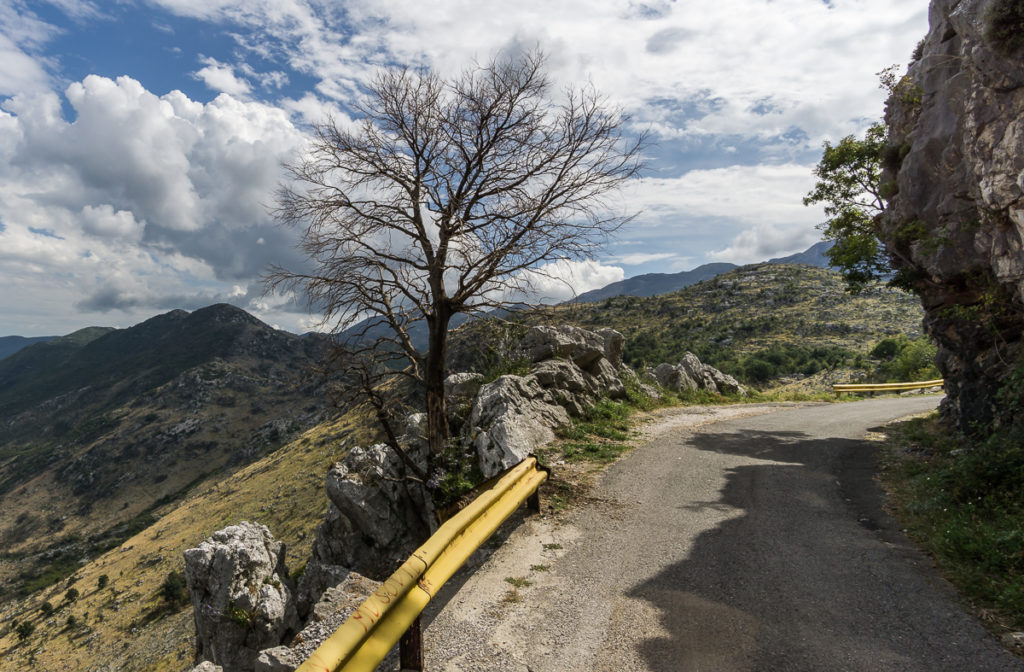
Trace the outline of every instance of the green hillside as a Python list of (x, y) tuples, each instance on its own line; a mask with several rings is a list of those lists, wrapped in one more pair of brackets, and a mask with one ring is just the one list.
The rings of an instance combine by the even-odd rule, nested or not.
[[(650, 297), (620, 296), (593, 303), (568, 305), (532, 311), (518, 318), (529, 324), (570, 323), (589, 328), (612, 327), (626, 335), (625, 361), (635, 367), (680, 361), (687, 351), (695, 353), (701, 360), (748, 381), (758, 382), (782, 374), (809, 374), (836, 366), (874, 368), (868, 353), (883, 339), (901, 336), (915, 338), (921, 334), (922, 309), (916, 297), (883, 285), (872, 286), (856, 297), (847, 293), (841, 276), (835, 271), (803, 265), (759, 264), (740, 268), (673, 293)], [(755, 362), (772, 364), (771, 372)]]
[(89, 328), (56, 340), (27, 347), (0, 362), (0, 599), (11, 594), (26, 594), (50, 584), (76, 568), (82, 558), (100, 553), (154, 522), (155, 510), (186, 495), (198, 481), (210, 476), (226, 474), (265, 455), (322, 418), (328, 405), (309, 372), (319, 359), (323, 342), (275, 330), (240, 309), (221, 304), (194, 311), (173, 311), (124, 330)]

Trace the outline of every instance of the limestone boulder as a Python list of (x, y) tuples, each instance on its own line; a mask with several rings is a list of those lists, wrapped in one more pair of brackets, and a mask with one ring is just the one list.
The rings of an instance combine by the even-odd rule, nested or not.
[(225, 672), (247, 672), (252, 669), (259, 650), (280, 644), (297, 629), (298, 622), (294, 598), (285, 565), (285, 545), (275, 539), (265, 526), (248, 521), (218, 531), (198, 546), (184, 552), (186, 581), (194, 611), (197, 656), (222, 667)]
[[(384, 443), (364, 448), (356, 447), (328, 471), (325, 486), (330, 503), (324, 520), (317, 529), (312, 555), (299, 585), (299, 609), (304, 615), (326, 588), (336, 584), (352, 571), (375, 578), (384, 578), (431, 534), (436, 525), (431, 498), (423, 483), (408, 478), (406, 466), (398, 454)], [(423, 450), (413, 450), (409, 455), (425, 470), (427, 461)]]
[(520, 343), (520, 348), (532, 362), (536, 362), (556, 358), (568, 359), (585, 371), (598, 359), (605, 356), (605, 337), (595, 332), (568, 325), (558, 326), (537, 326), (530, 328)]
[(663, 363), (653, 369), (652, 374), (658, 384), (667, 389), (674, 391), (693, 391), (698, 389), (696, 381), (689, 377), (684, 370), (675, 365)]
[(595, 331), (604, 341), (604, 357), (614, 368), (618, 369), (623, 366), (623, 356), (625, 345), (625, 339), (623, 335), (616, 330), (609, 328), (602, 328)]
[(522, 376), (506, 375), (482, 386), (474, 402), (468, 423), (466, 439), (476, 448), (480, 469), (485, 477), (490, 477), (518, 463), (539, 446), (555, 439), (554, 428), (568, 424), (570, 420), (566, 409), (557, 404), (551, 394), (546, 391), (534, 375)]
[(475, 397), (484, 380), (483, 374), (472, 372), (463, 372), (450, 374), (444, 381), (444, 386), (447, 403), (452, 404), (462, 403), (466, 401), (471, 400)]
[(626, 390), (618, 371), (608, 359), (604, 358), (599, 358), (591, 367), (589, 373), (595, 380), (599, 395), (613, 399), (621, 399), (626, 397)]
[(676, 367), (684, 372), (687, 377), (695, 382), (698, 389), (700, 389), (715, 393), (719, 392), (715, 381), (715, 377), (711, 372), (714, 368), (703, 364), (692, 352), (687, 352), (682, 360)]
[(189, 672), (223, 672), (223, 668), (209, 661), (203, 661), (198, 664)]
[(290, 645), (271, 648), (260, 652), (255, 665), (254, 672), (292, 672), (314, 652), (359, 606), (363, 601), (377, 590), (381, 583), (350, 571), (336, 584), (326, 589), (309, 613), (305, 627), (294, 637)]
[(703, 363), (692, 353), (687, 352), (682, 361), (675, 365), (662, 363), (648, 373), (664, 388), (677, 392), (704, 390), (714, 393), (746, 395), (746, 389), (732, 377), (709, 365)]

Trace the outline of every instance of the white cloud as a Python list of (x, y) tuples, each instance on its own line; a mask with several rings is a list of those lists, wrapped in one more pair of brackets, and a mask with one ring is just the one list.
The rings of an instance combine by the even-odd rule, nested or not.
[(562, 259), (542, 265), (535, 271), (526, 272), (526, 280), (533, 291), (527, 296), (517, 296), (509, 299), (515, 301), (523, 301), (549, 304), (562, 302), (585, 292), (622, 280), (625, 272), (620, 267), (605, 265), (593, 260), (574, 261)]
[(760, 224), (743, 231), (732, 239), (726, 248), (708, 253), (708, 258), (715, 261), (724, 261), (740, 264), (757, 262), (802, 251), (808, 248), (820, 239), (820, 234), (810, 231), (774, 226), (766, 224)]
[(678, 256), (674, 253), (632, 253), (634, 254), (616, 255), (609, 258), (610, 261), (627, 265), (638, 265), (647, 264), (656, 261), (662, 261), (676, 258)]
[(203, 68), (194, 73), (194, 77), (204, 82), (210, 89), (235, 96), (246, 97), (252, 89), (248, 81), (235, 75), (233, 66), (220, 62), (213, 58), (201, 56), (200, 61), (204, 64)]
[[(380, 64), (429, 65), (448, 75), (504, 49), (543, 47), (556, 85), (590, 81), (661, 141), (659, 173), (632, 186), (623, 196), (624, 205), (645, 211), (622, 235), (631, 239), (629, 252), (594, 261), (552, 266), (579, 293), (622, 278), (621, 263), (678, 266), (688, 260), (752, 261), (801, 249), (814, 240), (821, 213), (800, 203), (813, 182), (808, 157), (823, 140), (859, 131), (882, 111), (874, 71), (905, 59), (926, 28), (926, 5), (918, 0), (726, 0), (710, 3), (693, 0), (566, 0), (522, 0), (499, 7), (486, 3), (353, 0), (339, 5), (310, 0), (152, 0), (173, 13), (213, 23), (235, 40), (230, 62), (203, 57), (194, 76), (221, 95), (205, 105), (176, 91), (159, 96), (134, 79), (90, 76), (65, 88), (74, 121), (66, 121), (52, 82), (60, 78), (59, 63), (42, 55), (59, 31), (34, 15), (23, 0), (0, 3), (0, 80), (0, 122), (0, 275), (20, 287), (33, 305), (0, 296), (0, 312), (17, 324), (33, 324), (38, 306), (70, 306), (60, 292), (95, 310), (120, 309), (137, 318), (169, 302), (221, 297), (244, 303), (277, 322), (292, 324), (268, 302), (257, 303), (254, 280), (269, 261), (299, 267), (292, 233), (275, 227), (266, 212), (280, 175), (279, 161), (292, 157), (305, 138), (297, 127), (333, 115), (342, 126), (351, 122), (345, 112)], [(96, 20), (98, 3), (83, 0), (55, 0), (76, 21)], [(717, 148), (716, 165), (762, 163), (679, 173), (696, 162), (687, 152)], [(269, 103), (255, 101), (309, 76), (317, 83), (313, 90)], [(537, 277), (538, 289), (553, 300), (568, 297), (565, 284)]]
[(683, 214), (690, 218), (713, 217), (730, 219), (748, 225), (765, 222), (778, 225), (814, 226), (822, 217), (820, 209), (803, 207), (801, 197), (813, 188), (814, 180), (811, 165), (784, 164), (780, 165), (732, 166), (726, 168), (691, 171), (678, 178), (647, 178), (631, 183), (625, 191), (625, 201), (628, 209), (643, 210), (640, 220), (645, 222), (666, 220)]
[[(19, 277), (28, 295), (0, 298), (0, 311), (13, 323), (29, 323), (24, 302), (46, 290), (65, 294), (65, 301), (87, 311), (121, 310), (140, 319), (158, 309), (199, 306), (220, 299), (244, 306), (259, 296), (259, 276), (272, 261), (301, 266), (292, 232), (277, 227), (266, 210), (281, 176), (280, 161), (292, 157), (306, 139), (280, 109), (223, 94), (205, 106), (175, 91), (159, 98), (127, 76), (112, 80), (91, 75), (67, 88), (67, 99), (77, 114), (73, 123), (62, 119), (57, 95), (21, 95), (5, 102), (0, 122), (0, 278)], [(256, 287), (241, 298), (234, 285)], [(65, 278), (66, 284), (52, 282), (54, 277)]]
[(104, 237), (118, 238), (128, 241), (137, 241), (141, 239), (145, 225), (144, 221), (140, 222), (136, 220), (132, 212), (125, 210), (116, 211), (109, 203), (95, 207), (88, 205), (84, 206), (81, 214), (82, 228), (86, 233)]
[(44, 22), (26, 8), (24, 3), (16, 1), (0, 3), (0, 64), (0, 97), (20, 93), (38, 93), (47, 89), (50, 83), (50, 77), (46, 70), (47, 60), (39, 55), (39, 50), (59, 32), (56, 28)]

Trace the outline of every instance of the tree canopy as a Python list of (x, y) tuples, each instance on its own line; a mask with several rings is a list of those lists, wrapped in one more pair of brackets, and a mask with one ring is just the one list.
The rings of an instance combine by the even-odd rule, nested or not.
[(823, 203), (827, 220), (820, 225), (825, 239), (835, 241), (827, 253), (833, 265), (841, 270), (850, 290), (854, 292), (860, 291), (866, 284), (885, 276), (891, 272), (888, 256), (876, 234), (875, 219), (884, 209), (884, 194), (879, 182), (881, 176), (883, 155), (886, 150), (886, 131), (883, 124), (875, 123), (868, 128), (863, 138), (847, 135), (835, 145), (825, 141), (822, 159), (813, 171), (818, 180), (814, 188), (803, 200), (805, 205)]

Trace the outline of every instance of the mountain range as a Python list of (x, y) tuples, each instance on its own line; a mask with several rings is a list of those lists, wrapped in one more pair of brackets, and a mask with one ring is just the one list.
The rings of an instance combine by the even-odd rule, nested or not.
[(178, 309), (126, 329), (87, 328), (64, 337), (33, 344), (0, 361), (0, 595), (30, 591), (75, 566), (80, 559), (105, 550), (152, 521), (152, 507), (181, 497), (199, 478), (235, 469), (267, 453), (322, 419), (328, 405), (309, 372), (317, 365), (327, 339), (317, 336), (302, 337), (276, 330), (236, 307), (221, 303), (189, 313)]

